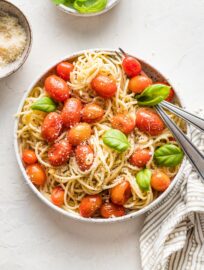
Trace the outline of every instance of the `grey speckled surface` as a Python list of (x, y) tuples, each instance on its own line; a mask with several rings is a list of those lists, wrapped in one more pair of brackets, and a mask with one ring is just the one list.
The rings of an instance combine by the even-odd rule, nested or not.
[(24, 0), (13, 0), (12, 2), (17, 5), (23, 10), (30, 20), (33, 31), (33, 47), (30, 55), (23, 68), (8, 78), (0, 81), (0, 136), (0, 173), (1, 177), (0, 200), (0, 270), (50, 270), (63, 269), (108, 270), (117, 269), (140, 270), (139, 245), (139, 235), (143, 218), (122, 223), (107, 225), (95, 225), (78, 223), (60, 216), (41, 203), (25, 184), (16, 163), (12, 142), (13, 130), (13, 116), (24, 92), (35, 77), (56, 60), (67, 53), (93, 47), (116, 47), (120, 46), (130, 52), (148, 61), (164, 73), (178, 89), (188, 108), (193, 110), (204, 105), (203, 99), (204, 41), (203, 29), (204, 23), (204, 0), (198, 0), (163, 1), (159, 0), (121, 0), (120, 4), (111, 11), (100, 17), (85, 19), (71, 17), (59, 11), (47, 0), (28, 1)]

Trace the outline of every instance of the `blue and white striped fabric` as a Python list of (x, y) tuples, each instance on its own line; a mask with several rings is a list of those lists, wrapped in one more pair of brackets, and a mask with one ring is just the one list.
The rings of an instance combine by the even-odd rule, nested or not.
[[(160, 205), (148, 212), (145, 221), (140, 240), (140, 246), (142, 265), (143, 270), (204, 270), (204, 184), (193, 169), (189, 162), (187, 161), (183, 173), (174, 188), (166, 199), (164, 199)], [(192, 129), (192, 141), (198, 148), (200, 150), (204, 152), (204, 134), (195, 129)]]

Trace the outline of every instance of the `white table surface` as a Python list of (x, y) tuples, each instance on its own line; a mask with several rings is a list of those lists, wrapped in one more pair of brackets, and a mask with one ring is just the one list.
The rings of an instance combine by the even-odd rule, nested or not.
[(139, 237), (142, 226), (143, 217), (123, 223), (106, 225), (83, 224), (58, 215), (42, 203), (25, 184), (16, 162), (13, 147), (13, 116), (16, 111), (22, 96), (31, 82), (48, 66), (59, 58), (69, 53), (83, 49), (100, 47), (115, 48), (119, 46), (150, 62), (167, 76), (176, 87), (188, 108), (192, 110), (204, 106), (204, 74), (204, 37), (203, 33), (204, 21), (204, 0), (198, 0), (121, 0), (120, 4), (105, 15), (89, 19), (83, 19), (65, 14), (55, 8), (49, 0), (37, 0), (33, 1), (21, 0), (13, 0), (12, 2), (20, 7), (29, 18), (33, 31), (33, 45), (31, 53), (23, 68), (8, 78), (0, 81), (0, 133), (1, 137), (0, 144), (0, 264), (0, 270), (58, 270), (62, 269), (107, 270), (117, 269), (140, 270)]

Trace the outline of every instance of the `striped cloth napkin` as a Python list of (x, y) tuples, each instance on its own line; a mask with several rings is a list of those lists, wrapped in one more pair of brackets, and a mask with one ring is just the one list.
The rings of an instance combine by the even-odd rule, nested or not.
[[(185, 168), (180, 178), (171, 192), (162, 202), (149, 212), (147, 213), (140, 239), (140, 246), (142, 265), (143, 270), (204, 270), (204, 184), (201, 180), (188, 161), (186, 161)], [(192, 127), (191, 137), (193, 142), (199, 150), (204, 152), (204, 134)]]

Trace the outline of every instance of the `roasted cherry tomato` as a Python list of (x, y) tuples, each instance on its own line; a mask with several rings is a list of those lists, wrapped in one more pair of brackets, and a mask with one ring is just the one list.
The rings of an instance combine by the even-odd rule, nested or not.
[(162, 192), (166, 190), (169, 186), (171, 182), (169, 176), (162, 172), (163, 171), (155, 170), (157, 171), (153, 172), (151, 179), (151, 187), (155, 190)]
[(104, 114), (104, 111), (99, 105), (92, 103), (85, 105), (82, 111), (82, 117), (83, 121), (89, 123), (93, 123), (101, 120)]
[(68, 134), (68, 138), (69, 142), (73, 145), (78, 145), (85, 141), (89, 139), (91, 135), (91, 128), (89, 124), (85, 123), (80, 123), (78, 124), (69, 130)]
[(57, 75), (62, 78), (62, 79), (66, 81), (70, 80), (70, 74), (73, 70), (74, 69), (74, 65), (72, 63), (66, 62), (62, 62), (58, 64), (56, 68)]
[(153, 136), (159, 135), (164, 129), (165, 127), (163, 122), (159, 115), (153, 110), (149, 108), (139, 108), (136, 114), (136, 126), (140, 131), (144, 132)]
[(69, 98), (65, 103), (63, 109), (61, 113), (62, 120), (65, 127), (72, 127), (78, 123), (80, 122), (81, 117), (81, 113), (82, 105), (80, 100), (76, 98)]
[(99, 210), (102, 204), (102, 199), (100, 195), (87, 195), (89, 196), (85, 196), (81, 201), (79, 208), (80, 215), (87, 218), (93, 217), (97, 210)]
[(101, 206), (100, 211), (100, 213), (103, 218), (108, 218), (124, 216), (125, 214), (125, 210), (123, 206), (112, 204), (114, 203), (105, 203)]
[(51, 200), (55, 205), (60, 207), (61, 206), (64, 204), (64, 193), (65, 193), (62, 187), (58, 186), (56, 187), (52, 190), (51, 196)]
[(46, 141), (51, 142), (55, 141), (58, 137), (60, 134), (62, 130), (63, 124), (61, 116), (58, 113), (54, 112), (50, 112), (45, 118), (42, 125), (41, 132), (42, 136)]
[(173, 101), (175, 94), (174, 90), (171, 88), (170, 91), (169, 95), (166, 99), (166, 101), (171, 102)]
[(69, 99), (69, 94), (70, 90), (69, 87), (65, 81), (61, 78), (55, 75), (50, 75), (50, 76), (46, 78), (45, 83), (45, 89), (50, 96), (56, 101), (60, 102), (64, 102), (68, 97)]
[(117, 87), (116, 82), (107, 76), (101, 75), (99, 75), (93, 79), (91, 83), (91, 85), (93, 89), (98, 95), (104, 98), (110, 98), (114, 96), (117, 90)]
[(94, 153), (92, 149), (89, 145), (83, 144), (79, 145), (78, 145), (75, 150), (75, 155), (77, 163), (79, 167), (82, 171), (85, 171), (89, 169), (93, 163), (94, 159)]
[(111, 189), (110, 193), (111, 199), (112, 202), (118, 205), (124, 205), (131, 196), (131, 187), (129, 182), (128, 181), (124, 181), (122, 182)]
[(118, 129), (124, 133), (127, 134), (131, 133), (134, 130), (135, 126), (135, 121), (134, 117), (128, 114), (119, 114), (113, 117), (112, 116), (111, 123), (113, 128)]
[(135, 151), (130, 158), (129, 162), (133, 165), (138, 167), (141, 168), (145, 166), (147, 164), (151, 157), (151, 152), (147, 149), (139, 149)]
[(141, 71), (142, 70), (141, 65), (139, 61), (133, 57), (129, 56), (126, 56), (123, 60), (122, 64), (124, 71), (127, 75), (129, 77), (133, 77), (139, 75)]
[(70, 156), (71, 150), (72, 152), (72, 147), (68, 140), (64, 139), (56, 143), (49, 149), (48, 153), (48, 157), (49, 161), (52, 166), (60, 166), (67, 162)]
[(29, 165), (33, 164), (37, 162), (37, 158), (35, 153), (34, 151), (29, 149), (25, 149), (24, 151), (23, 149), (22, 158), (22, 159), (25, 164)]
[(28, 166), (27, 165), (26, 172), (30, 179), (33, 184), (37, 186), (41, 186), (44, 185), (44, 184), (46, 180), (46, 175), (44, 170), (40, 164), (36, 163), (37, 164), (33, 164)]
[(133, 92), (137, 94), (138, 94), (142, 93), (145, 89), (146, 88), (152, 84), (152, 80), (149, 78), (145, 76), (139, 75), (137, 76), (136, 76), (130, 79), (129, 84), (129, 89)]

